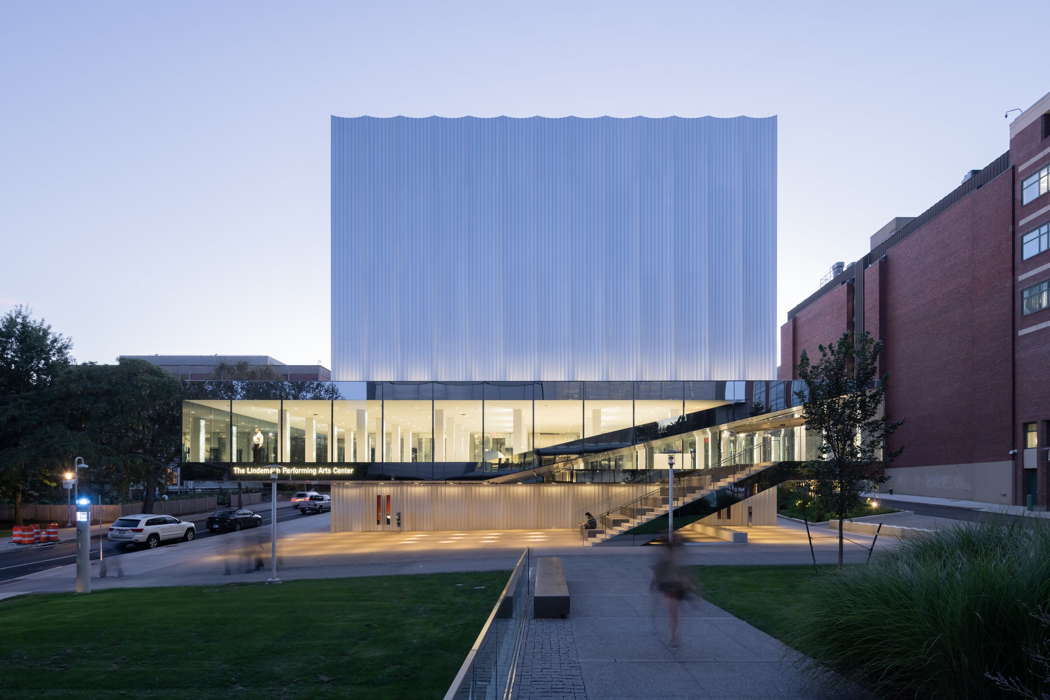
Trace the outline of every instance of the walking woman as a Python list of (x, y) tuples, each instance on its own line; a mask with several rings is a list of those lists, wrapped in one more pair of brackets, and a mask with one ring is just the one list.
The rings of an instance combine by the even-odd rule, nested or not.
[(669, 542), (653, 567), (653, 577), (651, 588), (659, 592), (663, 597), (668, 610), (670, 633), (670, 645), (676, 648), (679, 644), (679, 627), (680, 607), (682, 602), (696, 595), (696, 585), (692, 578), (679, 562), (683, 547), (681, 539), (675, 536)]

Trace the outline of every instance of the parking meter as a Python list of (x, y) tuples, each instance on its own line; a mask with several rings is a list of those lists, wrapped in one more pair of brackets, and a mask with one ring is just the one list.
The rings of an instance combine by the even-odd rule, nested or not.
[(76, 504), (76, 541), (77, 545), (76, 560), (76, 573), (75, 592), (80, 593), (90, 593), (90, 532), (91, 524), (90, 520), (91, 502), (88, 497), (78, 497)]

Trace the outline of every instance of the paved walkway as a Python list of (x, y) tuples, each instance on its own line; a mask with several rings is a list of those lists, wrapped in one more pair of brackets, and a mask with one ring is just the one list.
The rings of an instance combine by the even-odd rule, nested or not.
[[(681, 646), (672, 649), (668, 643), (667, 617), (661, 599), (649, 593), (653, 551), (646, 556), (574, 556), (562, 557), (570, 590), (572, 610), (569, 619), (532, 621), (519, 686), (521, 697), (530, 699), (564, 697), (609, 700), (632, 698), (864, 698), (864, 694), (827, 674), (808, 673), (807, 659), (773, 638), (706, 601), (682, 607)], [(703, 553), (690, 551), (689, 561), (703, 560)]]
[(1028, 510), (1025, 506), (1000, 504), (980, 501), (897, 494), (870, 492), (861, 495), (869, 498), (873, 498), (895, 503), (908, 503), (966, 509), (987, 513), (1017, 516), (1045, 518), (1050, 519), (1050, 511), (1044, 510)]

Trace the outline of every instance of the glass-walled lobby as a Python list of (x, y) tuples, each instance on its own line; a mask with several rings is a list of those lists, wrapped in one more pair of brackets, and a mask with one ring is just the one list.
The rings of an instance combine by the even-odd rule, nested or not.
[(534, 463), (538, 455), (568, 444), (581, 451), (613, 449), (681, 422), (687, 416), (721, 406), (763, 404), (774, 410), (792, 404), (791, 382), (681, 381), (673, 382), (305, 382), (188, 382), (190, 396), (200, 396), (182, 403), (182, 457), (184, 463), (409, 463), (432, 462), (487, 463), (496, 468)]

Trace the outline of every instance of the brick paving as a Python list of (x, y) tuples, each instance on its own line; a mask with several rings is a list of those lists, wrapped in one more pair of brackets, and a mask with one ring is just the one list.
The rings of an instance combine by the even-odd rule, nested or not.
[(580, 665), (573, 629), (570, 620), (529, 619), (526, 642), (516, 685), (516, 696), (525, 700), (551, 700), (555, 699), (584, 700), (588, 698)]

